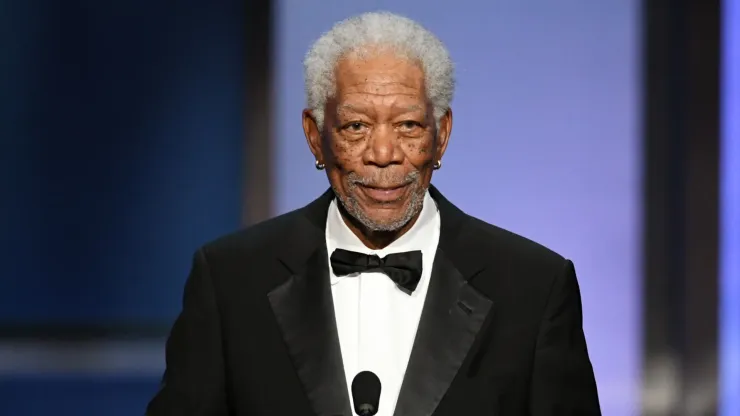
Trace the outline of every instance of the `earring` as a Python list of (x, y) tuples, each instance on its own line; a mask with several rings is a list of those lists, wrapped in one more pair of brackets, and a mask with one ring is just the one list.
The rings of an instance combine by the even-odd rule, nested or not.
[(433, 164), (433, 169), (436, 170), (440, 169), (442, 167), (442, 163), (441, 159), (437, 161)]
[(325, 164), (321, 163), (318, 159), (315, 162), (315, 168), (318, 170), (323, 170), (325, 168)]

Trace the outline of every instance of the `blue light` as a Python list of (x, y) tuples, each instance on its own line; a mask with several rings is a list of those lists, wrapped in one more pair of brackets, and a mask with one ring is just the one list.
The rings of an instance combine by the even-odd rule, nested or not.
[(723, 9), (723, 33), (722, 126), (721, 159), (721, 206), (720, 300), (720, 416), (740, 416), (740, 0), (724, 0)]

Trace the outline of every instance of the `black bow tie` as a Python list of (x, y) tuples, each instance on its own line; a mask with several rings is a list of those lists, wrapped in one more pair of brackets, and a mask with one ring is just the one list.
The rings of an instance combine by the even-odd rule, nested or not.
[(422, 269), (422, 252), (418, 250), (407, 252), (389, 254), (382, 258), (376, 255), (369, 255), (341, 249), (336, 249), (331, 256), (331, 266), (336, 276), (343, 276), (355, 273), (370, 272), (380, 272), (386, 274), (401, 290), (410, 295), (416, 288), (421, 277)]

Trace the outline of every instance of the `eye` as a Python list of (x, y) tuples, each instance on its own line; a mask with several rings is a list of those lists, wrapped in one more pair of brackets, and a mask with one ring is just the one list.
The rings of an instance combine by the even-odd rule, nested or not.
[(422, 124), (416, 121), (411, 120), (407, 120), (402, 122), (398, 125), (399, 130), (400, 130), (405, 133), (412, 133), (416, 132), (420, 129), (422, 129)]
[(367, 127), (364, 123), (354, 121), (356, 122), (351, 122), (343, 126), (342, 129), (351, 133), (355, 133), (355, 134), (364, 132), (367, 128)]

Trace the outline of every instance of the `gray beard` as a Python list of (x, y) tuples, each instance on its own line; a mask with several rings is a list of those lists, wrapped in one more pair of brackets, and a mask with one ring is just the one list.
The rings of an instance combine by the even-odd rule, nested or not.
[(349, 184), (347, 197), (342, 196), (334, 189), (335, 194), (345, 210), (363, 226), (370, 231), (383, 232), (390, 232), (398, 230), (410, 222), (422, 209), (426, 190), (419, 183), (420, 175), (418, 171), (408, 174), (405, 181), (410, 182), (410, 200), (406, 209), (400, 217), (387, 221), (379, 222), (372, 219), (361, 209), (358, 201), (354, 196), (358, 184), (363, 182), (362, 178), (350, 174), (348, 180)]

